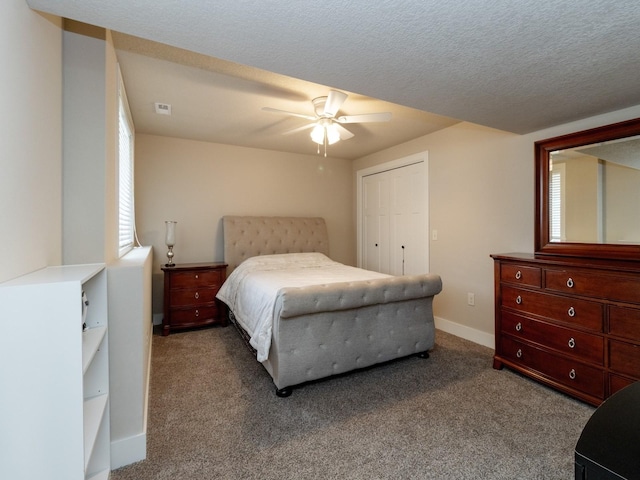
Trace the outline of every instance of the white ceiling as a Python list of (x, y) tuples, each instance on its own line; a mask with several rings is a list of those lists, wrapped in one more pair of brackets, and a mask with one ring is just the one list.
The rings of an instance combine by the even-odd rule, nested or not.
[[(138, 132), (177, 136), (223, 143), (306, 153), (316, 153), (307, 131), (283, 137), (282, 132), (305, 123), (302, 119), (282, 117), (261, 111), (263, 106), (312, 114), (310, 100), (335, 88), (350, 94), (340, 114), (351, 115), (379, 111), (393, 111), (393, 120), (386, 124), (352, 125), (354, 138), (329, 147), (329, 155), (352, 159), (423, 135), (462, 120), (517, 133), (526, 133), (567, 122), (640, 104), (640, 34), (640, 3), (636, 0), (460, 0), (453, 2), (426, 0), (371, 1), (367, 0), (282, 1), (138, 0), (26, 0), (32, 8), (112, 30)], [(153, 102), (172, 103), (172, 117), (153, 114)]]

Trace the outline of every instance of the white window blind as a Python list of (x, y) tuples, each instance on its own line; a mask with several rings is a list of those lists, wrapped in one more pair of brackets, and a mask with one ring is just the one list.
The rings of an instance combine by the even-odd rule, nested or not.
[(549, 194), (550, 234), (550, 241), (554, 242), (563, 241), (565, 235), (564, 226), (565, 222), (564, 207), (564, 164), (554, 164), (550, 176)]
[(119, 227), (119, 256), (123, 255), (133, 247), (135, 238), (134, 203), (134, 165), (133, 130), (123, 83), (120, 76), (119, 83), (119, 130), (118, 153), (119, 157), (118, 166)]

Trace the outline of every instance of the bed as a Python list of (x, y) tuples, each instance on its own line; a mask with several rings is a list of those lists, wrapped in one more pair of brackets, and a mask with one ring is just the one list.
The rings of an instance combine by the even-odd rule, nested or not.
[(430, 274), (396, 277), (343, 265), (330, 259), (327, 227), (323, 218), (291, 217), (224, 216), (223, 221), (224, 255), (228, 265), (227, 278), (217, 297), (228, 306), (230, 320), (239, 330), (274, 381), (277, 396), (289, 396), (294, 387), (312, 381), (411, 355), (426, 357), (434, 344), (435, 332), (432, 304), (434, 296), (442, 290), (442, 284), (439, 275)]

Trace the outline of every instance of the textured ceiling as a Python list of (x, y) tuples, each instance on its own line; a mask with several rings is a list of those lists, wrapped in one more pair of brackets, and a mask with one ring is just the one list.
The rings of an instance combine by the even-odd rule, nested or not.
[[(345, 105), (350, 114), (371, 112), (368, 96), (385, 102), (371, 105), (377, 111), (386, 102), (409, 107), (408, 113), (420, 117), (420, 111), (518, 133), (524, 133), (606, 112), (640, 104), (638, 73), (640, 69), (640, 3), (636, 0), (543, 0), (533, 1), (493, 0), (460, 0), (453, 2), (424, 0), (348, 1), (338, 0), (283, 2), (256, 0), (232, 1), (116, 0), (26, 0), (32, 8), (226, 61), (220, 64), (236, 73), (203, 74), (211, 71), (163, 54), (143, 54), (122, 42), (119, 54), (125, 72), (140, 61), (152, 73), (168, 68), (167, 77), (191, 76), (190, 84), (200, 95), (207, 82), (242, 103), (235, 94), (243, 89), (253, 97), (254, 116), (257, 105), (299, 111), (318, 92), (325, 94), (329, 87), (353, 93)], [(213, 104), (213, 118), (230, 115), (226, 128), (242, 132), (243, 119), (226, 109), (234, 109), (227, 101)], [(271, 125), (261, 124), (264, 131), (279, 132), (278, 120), (285, 131), (291, 119), (271, 119)], [(364, 128), (344, 144), (370, 135), (373, 140), (379, 133)], [(423, 117), (424, 122), (438, 124), (442, 117)], [(180, 101), (197, 103), (184, 91)], [(128, 93), (135, 104), (139, 87)], [(403, 118), (401, 110), (393, 119)]]

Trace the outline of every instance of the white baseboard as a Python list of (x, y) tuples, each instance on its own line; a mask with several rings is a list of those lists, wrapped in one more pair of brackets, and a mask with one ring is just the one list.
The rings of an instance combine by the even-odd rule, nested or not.
[(113, 470), (145, 459), (146, 457), (146, 431), (136, 435), (111, 442), (111, 469)]
[(473, 342), (487, 347), (493, 349), (495, 348), (495, 336), (482, 331), (447, 320), (439, 317), (435, 317), (435, 324), (436, 328), (446, 332)]

